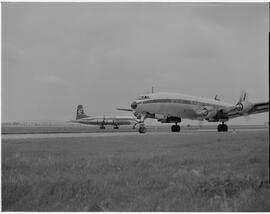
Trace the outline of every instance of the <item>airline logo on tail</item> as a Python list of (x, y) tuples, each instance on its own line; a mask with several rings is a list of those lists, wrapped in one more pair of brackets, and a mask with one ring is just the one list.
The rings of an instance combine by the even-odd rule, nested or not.
[(84, 113), (83, 106), (84, 105), (78, 105), (77, 108), (76, 116), (76, 120), (81, 119), (87, 117), (89, 117)]

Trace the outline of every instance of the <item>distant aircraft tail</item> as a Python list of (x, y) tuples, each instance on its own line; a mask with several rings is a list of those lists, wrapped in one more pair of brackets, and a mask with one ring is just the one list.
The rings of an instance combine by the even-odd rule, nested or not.
[(81, 119), (87, 117), (88, 117), (84, 112), (83, 105), (78, 105), (77, 108), (76, 116), (76, 120)]

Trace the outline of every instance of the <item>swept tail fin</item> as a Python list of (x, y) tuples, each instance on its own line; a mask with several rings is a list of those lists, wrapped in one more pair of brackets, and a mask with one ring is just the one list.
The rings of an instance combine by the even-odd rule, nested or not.
[(88, 117), (84, 112), (83, 105), (78, 105), (77, 107), (76, 116), (76, 120), (81, 119), (87, 117)]

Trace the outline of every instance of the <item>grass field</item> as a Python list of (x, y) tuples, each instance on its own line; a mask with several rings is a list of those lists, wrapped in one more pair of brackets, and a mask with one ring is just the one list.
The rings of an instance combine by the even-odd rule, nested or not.
[(2, 211), (9, 211), (270, 211), (269, 164), (269, 136), (267, 131), (252, 132), (244, 131), (235, 133), (219, 133), (171, 134), (144, 135), (103, 137), (41, 139), (13, 140), (2, 140)]

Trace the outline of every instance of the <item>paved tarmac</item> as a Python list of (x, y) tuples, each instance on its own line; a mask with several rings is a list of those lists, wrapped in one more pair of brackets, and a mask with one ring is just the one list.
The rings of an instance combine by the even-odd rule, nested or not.
[[(36, 134), (2, 134), (2, 138), (3, 140), (10, 139), (29, 139), (60, 138), (66, 138), (87, 137), (98, 137), (123, 136), (154, 135), (192, 135), (196, 134), (214, 132), (212, 133), (217, 133), (217, 129), (199, 129), (197, 130), (184, 130), (179, 133), (165, 132), (164, 131), (160, 132), (147, 132), (143, 134), (141, 134), (137, 132), (109, 132), (87, 133), (58, 133)], [(237, 132), (252, 132), (265, 131), (268, 129), (237, 129), (235, 130), (229, 130), (228, 132), (224, 133), (218, 133), (221, 134), (237, 134)]]

